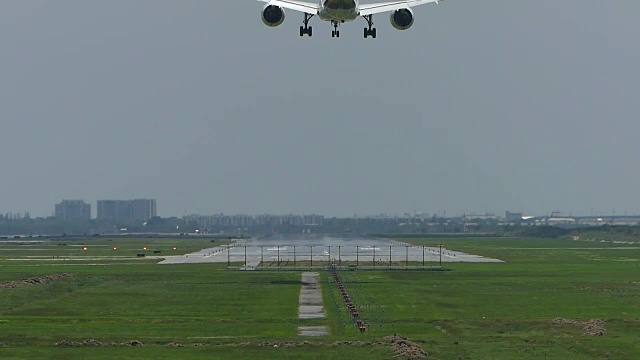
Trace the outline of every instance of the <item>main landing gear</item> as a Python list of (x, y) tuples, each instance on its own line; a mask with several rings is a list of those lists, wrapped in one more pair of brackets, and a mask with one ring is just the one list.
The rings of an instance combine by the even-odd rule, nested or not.
[(364, 28), (364, 37), (365, 39), (369, 37), (370, 36), (375, 39), (377, 35), (377, 30), (373, 26), (372, 15), (367, 15), (362, 17), (367, 21), (368, 25), (368, 28)]
[(336, 21), (332, 21), (332, 26), (333, 24), (334, 29), (332, 32), (332, 37), (335, 38), (335, 37), (339, 38), (340, 36), (340, 32), (338, 29), (339, 24), (340, 26), (340, 22)]
[(300, 26), (300, 36), (308, 35), (310, 37), (312, 36), (312, 32), (313, 28), (310, 26), (308, 26), (310, 19), (314, 17), (314, 15), (312, 14), (306, 14), (305, 12), (304, 17), (304, 21), (303, 19), (304, 26)]

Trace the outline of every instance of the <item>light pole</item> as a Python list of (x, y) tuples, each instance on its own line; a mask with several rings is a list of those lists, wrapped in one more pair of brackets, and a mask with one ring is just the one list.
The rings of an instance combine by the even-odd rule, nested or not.
[(244, 248), (244, 252), (245, 264), (245, 271), (247, 267), (247, 247), (245, 244)]
[(405, 245), (406, 253), (405, 267), (408, 267), (408, 250), (409, 246)]
[(341, 245), (338, 245), (338, 250), (339, 254), (338, 259), (339, 257), (339, 266), (341, 266)]
[(279, 268), (280, 266), (280, 258), (279, 254), (280, 250), (280, 246), (278, 244), (277, 249), (277, 264)]
[(227, 260), (228, 266), (228, 270), (230, 266), (230, 245), (227, 245), (228, 255)]
[(313, 245), (310, 245), (310, 266), (312, 269), (313, 265)]
[(423, 244), (422, 249), (422, 265), (424, 268), (425, 264), (425, 249)]
[(359, 265), (359, 247), (357, 244), (356, 249), (356, 269)]
[(392, 264), (392, 247), (390, 244), (389, 249), (389, 268), (391, 268)]
[(294, 270), (296, 267), (296, 247), (298, 247), (294, 245), (293, 247), (294, 251)]
[(331, 247), (333, 246), (329, 245), (328, 246), (328, 264), (330, 267), (331, 263)]
[(442, 264), (442, 248), (443, 244), (440, 244), (438, 245), (439, 249), (439, 265), (441, 268)]
[(371, 248), (373, 248), (373, 269), (375, 270), (376, 263), (375, 262), (375, 245)]
[(264, 267), (263, 251), (264, 246), (260, 246), (261, 248), (261, 266)]

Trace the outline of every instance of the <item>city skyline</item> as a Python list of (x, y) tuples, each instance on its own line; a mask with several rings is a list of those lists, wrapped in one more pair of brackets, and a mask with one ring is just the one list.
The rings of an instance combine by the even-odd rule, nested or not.
[[(592, 209), (577, 211), (565, 211), (561, 209), (555, 209), (537, 213), (519, 209), (506, 209), (496, 210), (485, 208), (479, 211), (463, 211), (435, 210), (431, 211), (420, 209), (405, 210), (397, 212), (386, 211), (375, 213), (371, 212), (365, 213), (358, 213), (354, 212), (345, 214), (314, 212), (299, 212), (289, 211), (281, 212), (267, 211), (255, 213), (244, 211), (235, 212), (222, 210), (211, 212), (185, 211), (180, 214), (158, 213), (156, 207), (156, 199), (138, 199), (129, 200), (103, 199), (88, 202), (91, 219), (115, 220), (119, 217), (107, 216), (99, 217), (99, 202), (120, 202), (129, 203), (137, 201), (150, 202), (149, 218), (156, 216), (165, 217), (175, 217), (179, 218), (191, 216), (252, 216), (273, 215), (277, 216), (298, 215), (320, 215), (328, 218), (375, 217), (381, 216), (400, 217), (408, 216), (429, 217), (433, 216), (446, 217), (482, 216), (489, 215), (500, 217), (506, 212), (519, 213), (525, 216), (556, 216), (579, 217), (602, 216), (608, 217), (615, 216), (640, 216), (640, 211), (636, 212), (613, 208), (609, 210), (599, 211)], [(56, 217), (55, 207), (69, 201), (74, 201), (86, 202), (86, 199), (66, 199), (55, 204), (54, 209), (48, 214), (41, 214), (32, 210), (0, 210), (0, 214), (11, 214), (20, 215), (29, 214), (29, 217), (36, 218)], [(129, 220), (141, 220), (140, 216), (130, 216)], [(96, 204), (95, 213), (91, 204)]]

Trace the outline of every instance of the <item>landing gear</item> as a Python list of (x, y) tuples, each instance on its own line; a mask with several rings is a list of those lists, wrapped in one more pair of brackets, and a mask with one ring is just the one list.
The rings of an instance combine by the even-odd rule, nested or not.
[(364, 29), (364, 37), (365, 39), (369, 37), (370, 36), (375, 39), (377, 35), (377, 30), (373, 26), (372, 15), (367, 15), (362, 17), (367, 21), (368, 27)]
[(332, 21), (332, 25), (334, 26), (334, 30), (332, 32), (332, 37), (335, 38), (335, 37), (339, 38), (340, 36), (340, 30), (339, 32), (338, 27), (340, 23), (337, 21)]
[(305, 12), (303, 21), (304, 25), (300, 27), (300, 35), (302, 38), (305, 34), (311, 37), (313, 32), (313, 28), (310, 26), (308, 26), (310, 19), (314, 17), (314, 15), (312, 14), (306, 14)]

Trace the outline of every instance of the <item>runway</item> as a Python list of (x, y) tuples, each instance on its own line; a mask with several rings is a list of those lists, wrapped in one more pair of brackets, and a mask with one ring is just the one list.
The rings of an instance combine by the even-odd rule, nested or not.
[(331, 236), (314, 236), (303, 235), (299, 237), (291, 236), (260, 238), (254, 238), (246, 240), (239, 240), (230, 245), (204, 249), (190, 254), (164, 257), (160, 264), (215, 263), (240, 263), (245, 264), (247, 268), (256, 267), (262, 263), (275, 265), (285, 263), (289, 264), (304, 263), (316, 265), (328, 264), (339, 264), (343, 262), (382, 263), (423, 263), (431, 265), (435, 263), (470, 262), (503, 262), (499, 260), (461, 252), (445, 248), (419, 246), (393, 240), (372, 238), (343, 238)]

